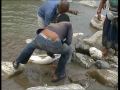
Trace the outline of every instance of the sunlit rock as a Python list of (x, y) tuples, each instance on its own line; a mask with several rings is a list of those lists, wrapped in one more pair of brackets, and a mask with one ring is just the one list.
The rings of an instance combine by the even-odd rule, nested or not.
[(25, 65), (23, 64), (19, 64), (19, 68), (17, 70), (15, 69), (14, 68), (12, 64), (12, 62), (2, 62), (2, 72), (3, 76), (7, 77), (5, 78), (10, 78), (14, 76), (16, 76), (23, 72), (25, 68)]
[(92, 46), (95, 47), (93, 46), (100, 47), (102, 46), (102, 31), (98, 31), (90, 37), (88, 38), (83, 39), (83, 41), (91, 46)]
[(67, 85), (54, 86), (41, 86), (28, 88), (27, 90), (84, 90), (86, 89), (81, 86), (82, 85), (76, 84), (65, 84)]
[(95, 59), (102, 59), (102, 51), (101, 51), (98, 49), (94, 47), (91, 47), (89, 50), (90, 56)]

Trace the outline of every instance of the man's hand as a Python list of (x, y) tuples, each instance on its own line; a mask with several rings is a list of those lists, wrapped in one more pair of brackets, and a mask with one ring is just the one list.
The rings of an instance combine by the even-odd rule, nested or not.
[(73, 11), (73, 14), (76, 15), (80, 12), (77, 11)]

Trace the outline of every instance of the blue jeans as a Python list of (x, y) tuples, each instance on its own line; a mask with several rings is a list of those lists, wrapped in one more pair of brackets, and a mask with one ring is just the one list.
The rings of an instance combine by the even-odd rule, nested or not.
[(67, 62), (71, 56), (72, 54), (71, 55), (72, 51), (71, 46), (69, 46), (66, 44), (62, 44), (61, 40), (56, 41), (54, 42), (50, 40), (46, 39), (42, 36), (40, 34), (38, 35), (37, 35), (33, 41), (31, 43), (27, 44), (27, 45), (20, 54), (16, 60), (17, 64), (18, 63), (26, 64), (28, 61), (34, 50), (37, 48), (41, 50), (46, 50), (44, 51), (50, 52), (56, 54), (61, 54), (61, 56), (58, 63), (58, 66), (55, 72), (57, 75), (60, 75), (65, 73), (65, 67)]

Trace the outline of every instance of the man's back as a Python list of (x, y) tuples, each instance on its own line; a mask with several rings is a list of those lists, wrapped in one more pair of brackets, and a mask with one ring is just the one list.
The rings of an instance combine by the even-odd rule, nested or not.
[(52, 20), (57, 13), (56, 10), (57, 12), (57, 6), (59, 2), (60, 1), (56, 1), (52, 0), (53, 1), (48, 1), (46, 2), (38, 8), (38, 12), (37, 12), (39, 16), (43, 18), (44, 22), (47, 18), (49, 21), (45, 22), (45, 24), (46, 24), (50, 23), (48, 22)]
[(50, 31), (56, 32), (61, 40), (67, 39), (66, 40), (66, 42), (68, 45), (71, 44), (73, 32), (72, 30), (72, 26), (70, 22), (60, 22), (58, 23), (53, 23), (47, 26), (47, 29), (52, 30)]

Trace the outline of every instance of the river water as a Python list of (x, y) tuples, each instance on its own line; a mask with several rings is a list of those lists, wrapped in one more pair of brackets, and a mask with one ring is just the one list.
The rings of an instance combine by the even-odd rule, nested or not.
[[(35, 36), (35, 32), (38, 28), (37, 17), (37, 9), (42, 3), (42, 1), (40, 0), (2, 0), (2, 61), (10, 61), (15, 60), (15, 59), (20, 53), (20, 52), (25, 45), (25, 40), (29, 38), (33, 38)], [(83, 35), (90, 36), (97, 30), (91, 28), (89, 24), (91, 19), (96, 13), (96, 8), (88, 7), (80, 4), (76, 2), (72, 2), (71, 4), (71, 8), (78, 10), (80, 12), (77, 16), (69, 14), (71, 21), (73, 25), (73, 31), (76, 32), (81, 32), (85, 34)], [(32, 78), (30, 75), (31, 72), (34, 67), (36, 68), (34, 65), (30, 67), (32, 68), (30, 72), (29, 70), (29, 75), (28, 78), (26, 77), (25, 76), (24, 74), (22, 77), (22, 75), (13, 79), (7, 80), (2, 75), (2, 90), (23, 90), (31, 86), (35, 86), (44, 84), (45, 83), (34, 82), (34, 80), (30, 79), (29, 80), (27, 79), (30, 78)], [(31, 73), (33, 74), (37, 77), (35, 72)], [(37, 79), (39, 78), (35, 78), (33, 79)], [(37, 66), (38, 68), (40, 67), (38, 66)], [(111, 90), (113, 89), (108, 89)], [(45, 80), (47, 80), (46, 78)], [(106, 88), (105, 90), (107, 90)]]
[[(4, 61), (8, 60), (10, 61), (14, 59), (17, 55), (21, 49), (25, 44), (25, 39), (32, 38), (35, 36), (35, 32), (38, 28), (37, 20), (37, 16), (36, 14), (38, 6), (42, 3), (41, 2), (40, 0), (2, 0), (2, 60)], [(95, 8), (91, 8), (84, 6), (83, 6), (78, 3), (72, 3), (71, 8), (78, 10), (80, 13), (79, 15), (75, 16), (70, 14), (70, 18), (73, 25), (73, 31), (76, 32), (81, 32), (85, 34), (86, 35), (91, 35), (96, 31), (90, 28), (89, 24), (92, 17), (95, 13), (96, 9)], [(17, 53), (14, 52), (16, 51)]]

